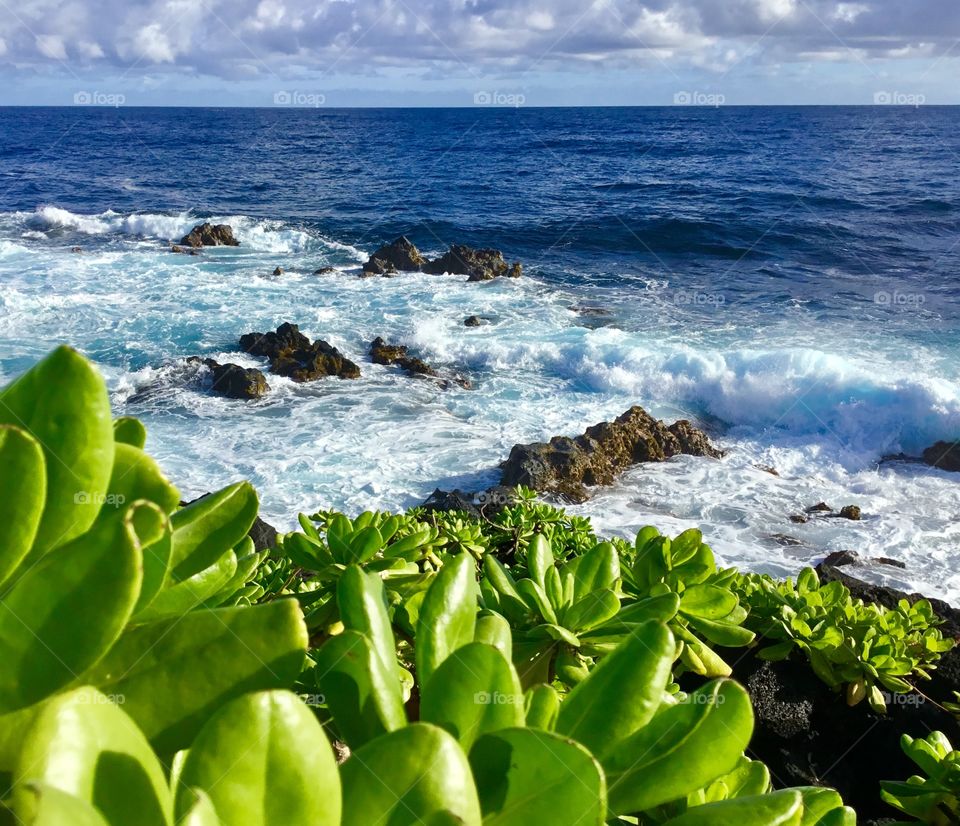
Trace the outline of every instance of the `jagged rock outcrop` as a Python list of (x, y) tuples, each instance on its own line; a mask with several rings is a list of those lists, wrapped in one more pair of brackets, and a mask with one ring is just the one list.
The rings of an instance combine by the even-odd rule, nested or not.
[(416, 246), (405, 237), (401, 236), (392, 242), (381, 247), (373, 254), (363, 266), (363, 273), (373, 275), (390, 275), (397, 272), (414, 271), (419, 271), (427, 261), (420, 253)]
[(179, 244), (192, 247), (213, 246), (240, 246), (234, 235), (231, 226), (224, 224), (215, 225), (206, 222), (196, 226), (180, 240)]
[(577, 503), (589, 497), (585, 486), (612, 484), (618, 474), (633, 464), (641, 462), (662, 461), (678, 454), (687, 454), (719, 458), (723, 453), (712, 446), (704, 433), (684, 419), (669, 426), (651, 416), (642, 407), (634, 406), (612, 422), (600, 422), (575, 438), (556, 436), (546, 443), (516, 444), (502, 466), (501, 484), (507, 486), (525, 486), (538, 491), (555, 493)]
[(297, 382), (306, 382), (328, 376), (336, 376), (340, 378), (359, 378), (360, 368), (336, 348), (323, 340), (310, 341), (295, 324), (285, 323), (279, 326), (275, 332), (244, 334), (239, 341), (241, 350), (253, 354), (267, 357), (270, 361), (270, 372), (290, 378)]
[(427, 262), (422, 268), (424, 272), (432, 274), (453, 274), (468, 275), (468, 281), (485, 281), (500, 277), (518, 277), (522, 275), (522, 265), (517, 262), (508, 265), (499, 249), (475, 249), (465, 245), (455, 244), (440, 258)]
[(923, 461), (927, 464), (947, 471), (960, 472), (960, 441), (952, 443), (942, 441), (936, 443), (924, 451), (922, 455)]
[(209, 369), (212, 377), (211, 389), (218, 394), (231, 398), (245, 400), (260, 398), (268, 392), (269, 386), (263, 373), (255, 368), (246, 368), (233, 363), (221, 364), (213, 359), (207, 358), (191, 357), (185, 360), (190, 364), (201, 364)]
[(409, 355), (407, 346), (388, 344), (382, 337), (378, 337), (370, 344), (370, 357), (374, 363), (384, 365), (395, 365), (404, 369), (411, 374), (431, 376), (437, 376), (437, 372), (421, 359)]

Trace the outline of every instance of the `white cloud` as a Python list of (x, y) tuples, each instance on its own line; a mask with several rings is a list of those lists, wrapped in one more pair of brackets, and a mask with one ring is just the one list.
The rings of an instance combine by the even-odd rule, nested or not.
[(166, 33), (159, 23), (151, 23), (140, 28), (134, 37), (133, 46), (134, 53), (137, 58), (141, 58), (153, 63), (173, 63), (176, 57), (176, 53)]
[(59, 36), (51, 34), (45, 34), (36, 36), (36, 45), (37, 49), (43, 56), (52, 60), (62, 61), (67, 59), (67, 55), (66, 48), (63, 39)]

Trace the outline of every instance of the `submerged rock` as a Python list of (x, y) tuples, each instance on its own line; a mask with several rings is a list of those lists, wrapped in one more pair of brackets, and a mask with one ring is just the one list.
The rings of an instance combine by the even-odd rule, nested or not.
[(420, 253), (416, 246), (405, 237), (401, 236), (392, 242), (377, 249), (363, 266), (364, 274), (385, 275), (407, 271), (420, 271), (427, 260)]
[(556, 436), (547, 443), (516, 444), (502, 466), (501, 484), (507, 486), (525, 486), (538, 491), (555, 493), (575, 502), (581, 502), (588, 498), (586, 486), (612, 484), (619, 473), (635, 463), (662, 461), (678, 454), (687, 454), (720, 458), (723, 453), (711, 445), (706, 435), (685, 419), (668, 426), (651, 416), (639, 406), (634, 406), (613, 422), (603, 422), (587, 429), (585, 433), (575, 438)]
[(206, 222), (196, 226), (180, 240), (180, 244), (192, 247), (213, 246), (239, 246), (239, 242), (235, 238), (231, 226), (224, 224), (214, 225)]
[(278, 265), (272, 273), (273, 276), (279, 276), (283, 275), (286, 271), (281, 267), (279, 266)]
[(475, 249), (465, 245), (455, 244), (441, 257), (428, 262), (422, 267), (423, 271), (432, 274), (453, 274), (468, 275), (468, 281), (480, 281), (491, 280), (498, 277), (519, 277), (522, 273), (522, 265), (517, 262), (508, 265), (499, 249)]
[(240, 347), (244, 352), (267, 357), (270, 361), (271, 372), (290, 378), (297, 382), (306, 382), (328, 376), (336, 376), (340, 378), (359, 378), (360, 368), (336, 348), (323, 340), (311, 341), (299, 331), (299, 326), (289, 323), (283, 323), (273, 332), (244, 334), (240, 339)]
[(335, 272), (335, 268), (332, 266), (322, 266), (317, 269), (312, 273), (315, 275), (321, 275), (330, 274)]
[(436, 371), (421, 359), (408, 355), (408, 347), (400, 345), (390, 345), (382, 337), (378, 337), (371, 343), (370, 350), (371, 359), (374, 363), (385, 365), (397, 365), (412, 374), (431, 376), (437, 376)]
[(929, 465), (945, 470), (955, 472), (960, 472), (960, 441), (952, 443), (940, 441), (925, 450), (922, 457), (924, 462)]
[(192, 364), (201, 364), (209, 369), (212, 377), (211, 389), (221, 395), (231, 398), (245, 400), (260, 398), (268, 392), (269, 386), (263, 373), (255, 368), (246, 368), (233, 363), (221, 364), (213, 359), (207, 358), (191, 357), (185, 360)]
[(838, 517), (856, 521), (861, 520), (861, 510), (859, 506), (855, 505), (846, 505), (848, 506), (843, 506), (839, 512)]

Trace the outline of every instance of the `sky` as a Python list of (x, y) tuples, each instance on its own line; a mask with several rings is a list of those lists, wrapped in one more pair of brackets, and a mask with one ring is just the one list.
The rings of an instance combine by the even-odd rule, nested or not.
[(0, 0), (0, 105), (429, 106), (853, 104), (960, 104), (960, 2), (954, 0), (609, 0), (123, 0)]

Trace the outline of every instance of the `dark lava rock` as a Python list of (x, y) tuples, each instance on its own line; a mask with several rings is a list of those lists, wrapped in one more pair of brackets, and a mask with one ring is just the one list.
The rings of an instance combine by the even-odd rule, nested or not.
[(941, 441), (926, 449), (923, 453), (923, 461), (927, 464), (947, 471), (960, 472), (960, 441), (952, 443)]
[(255, 368), (245, 368), (233, 363), (221, 364), (211, 358), (201, 359), (197, 357), (191, 357), (185, 360), (192, 364), (202, 364), (210, 370), (212, 378), (211, 389), (221, 395), (231, 398), (245, 400), (260, 398), (268, 392), (269, 386), (263, 373)]
[(651, 416), (639, 406), (634, 406), (615, 421), (598, 423), (575, 438), (556, 436), (547, 443), (516, 444), (502, 466), (502, 485), (528, 487), (538, 491), (555, 493), (575, 502), (583, 502), (588, 496), (585, 485), (611, 485), (619, 473), (631, 465), (639, 462), (662, 461), (680, 453), (719, 458), (723, 453), (713, 447), (704, 433), (684, 419), (669, 426)]
[(805, 512), (809, 514), (814, 513), (821, 513), (832, 512), (832, 508), (824, 502), (821, 502), (817, 504), (807, 508)]
[(406, 370), (411, 374), (431, 376), (436, 376), (437, 372), (421, 359), (408, 355), (408, 347), (400, 345), (390, 345), (382, 337), (378, 337), (371, 343), (370, 350), (371, 359), (374, 363), (385, 365), (396, 365)]
[(955, 719), (914, 694), (908, 702), (889, 702), (887, 716), (875, 715), (865, 701), (852, 708), (847, 706), (844, 697), (819, 680), (801, 654), (779, 662), (766, 662), (756, 657), (753, 650), (728, 651), (735, 677), (750, 692), (756, 723), (747, 755), (768, 765), (775, 786), (825, 785), (838, 789), (846, 804), (855, 808), (861, 821), (897, 815), (879, 796), (879, 780), (904, 780), (917, 770), (900, 749), (900, 735), (924, 736), (935, 728), (953, 738), (960, 734)]
[(468, 281), (483, 281), (501, 277), (519, 277), (522, 273), (522, 265), (518, 263), (508, 264), (499, 250), (491, 249), (476, 249), (463, 245), (455, 244), (441, 257), (425, 263), (422, 268), (424, 272), (435, 274), (455, 274), (468, 275)]
[(495, 486), (478, 493), (470, 493), (457, 489), (450, 491), (436, 490), (419, 506), (429, 512), (460, 512), (478, 520), (484, 517), (491, 518), (516, 500), (515, 488), (503, 486)]
[(240, 339), (240, 348), (248, 353), (267, 357), (270, 361), (271, 372), (290, 378), (297, 382), (305, 382), (328, 376), (336, 376), (342, 378), (357, 378), (361, 375), (359, 367), (343, 355), (337, 348), (322, 340), (312, 342), (300, 332), (298, 326), (290, 323), (283, 323), (273, 332), (244, 334)]
[(796, 524), (803, 524), (809, 522), (809, 517), (804, 514), (794, 514), (789, 517), (790, 521)]
[(853, 505), (848, 505), (843, 507), (842, 507), (838, 515), (839, 517), (855, 521), (861, 520), (861, 510), (859, 506)]
[(330, 274), (336, 271), (333, 266), (324, 266), (315, 270), (313, 274), (316, 275), (321, 275)]
[(192, 247), (213, 246), (239, 246), (239, 242), (235, 238), (231, 227), (225, 224), (213, 225), (207, 222), (196, 226), (186, 235), (181, 239), (180, 244)]
[(858, 552), (846, 550), (830, 552), (824, 560), (824, 564), (829, 566), (838, 567), (846, 565), (856, 565), (862, 563)]
[(383, 275), (406, 271), (420, 271), (427, 260), (421, 254), (415, 245), (403, 236), (379, 248), (362, 267), (365, 274)]
[(779, 478), (780, 475), (776, 468), (771, 466), (759, 465), (754, 466), (759, 470)]
[(484, 323), (480, 316), (472, 315), (465, 318), (463, 322), (465, 326), (470, 327), (478, 327)]
[(279, 533), (275, 528), (263, 520), (258, 516), (255, 520), (248, 534), (254, 542), (254, 547), (256, 551), (261, 551), (270, 549), (276, 546)]
[(282, 267), (279, 266), (278, 265), (272, 273), (273, 276), (278, 276), (282, 275), (286, 272), (285, 271)]
[(82, 247), (78, 246), (73, 246), (70, 251), (73, 253), (82, 253), (83, 251)]

